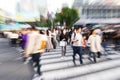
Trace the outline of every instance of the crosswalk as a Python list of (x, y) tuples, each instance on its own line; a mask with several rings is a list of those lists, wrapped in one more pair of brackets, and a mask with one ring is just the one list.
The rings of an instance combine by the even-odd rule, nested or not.
[[(67, 46), (67, 52), (65, 57), (63, 58), (60, 56), (62, 55), (61, 52), (61, 48), (59, 47), (57, 47), (57, 49), (50, 52), (46, 52), (43, 54), (42, 55), (40, 64), (42, 65), (41, 68), (42, 74), (43, 72), (42, 79), (45, 80), (120, 80), (120, 57), (119, 52), (117, 52), (113, 50), (109, 47), (106, 48), (106, 50), (110, 53), (106, 56), (102, 56), (101, 58), (97, 58), (97, 63), (93, 63), (91, 58), (91, 60), (89, 60), (87, 55), (84, 55), (83, 58), (84, 58), (83, 60), (84, 64), (82, 65), (79, 63), (78, 58), (80, 57), (76, 56), (77, 60), (76, 61), (77, 66), (74, 66), (73, 62), (72, 61), (72, 48), (69, 46)], [(33, 80), (40, 80), (40, 78), (33, 78)]]

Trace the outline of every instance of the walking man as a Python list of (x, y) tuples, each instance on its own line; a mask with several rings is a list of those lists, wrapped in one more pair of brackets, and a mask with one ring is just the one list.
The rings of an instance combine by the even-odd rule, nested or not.
[(24, 57), (28, 57), (31, 56), (32, 57), (32, 61), (37, 65), (35, 65), (37, 68), (37, 72), (38, 76), (41, 76), (41, 72), (40, 69), (41, 65), (39, 64), (40, 60), (41, 54), (44, 50), (46, 44), (47, 38), (45, 35), (39, 34), (39, 31), (34, 29), (31, 29), (31, 33), (28, 34), (28, 38), (27, 43), (25, 50), (25, 54)]
[(72, 35), (71, 40), (73, 44), (73, 61), (74, 65), (76, 65), (75, 61), (75, 57), (77, 53), (79, 56), (80, 65), (81, 64), (83, 64), (82, 55), (82, 37), (81, 33), (82, 27), (77, 27), (76, 26), (75, 31)]

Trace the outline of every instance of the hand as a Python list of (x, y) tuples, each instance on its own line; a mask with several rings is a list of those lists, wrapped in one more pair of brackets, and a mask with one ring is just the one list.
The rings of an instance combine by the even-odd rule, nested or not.
[(29, 54), (24, 54), (24, 57), (27, 58), (29, 57)]
[(61, 39), (64, 41), (66, 39)]
[(77, 42), (79, 40), (72, 40), (72, 42)]
[(80, 40), (75, 40), (75, 42), (76, 42)]

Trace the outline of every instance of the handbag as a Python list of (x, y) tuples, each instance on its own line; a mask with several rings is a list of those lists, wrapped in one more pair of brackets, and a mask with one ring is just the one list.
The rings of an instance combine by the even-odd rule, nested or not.
[(66, 46), (67, 45), (66, 41), (60, 41), (60, 46)]
[(42, 40), (41, 43), (39, 50), (45, 49), (46, 45), (46, 41), (44, 40)]

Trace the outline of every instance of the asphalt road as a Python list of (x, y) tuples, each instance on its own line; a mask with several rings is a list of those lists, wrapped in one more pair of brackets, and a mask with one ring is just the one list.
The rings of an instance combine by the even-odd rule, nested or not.
[(10, 42), (6, 39), (2, 38), (0, 38), (0, 80), (32, 80), (33, 72), (34, 72), (31, 66), (29, 65), (31, 64), (24, 64), (21, 58), (21, 55), (20, 54), (15, 47), (10, 47), (9, 43), (7, 42)]

